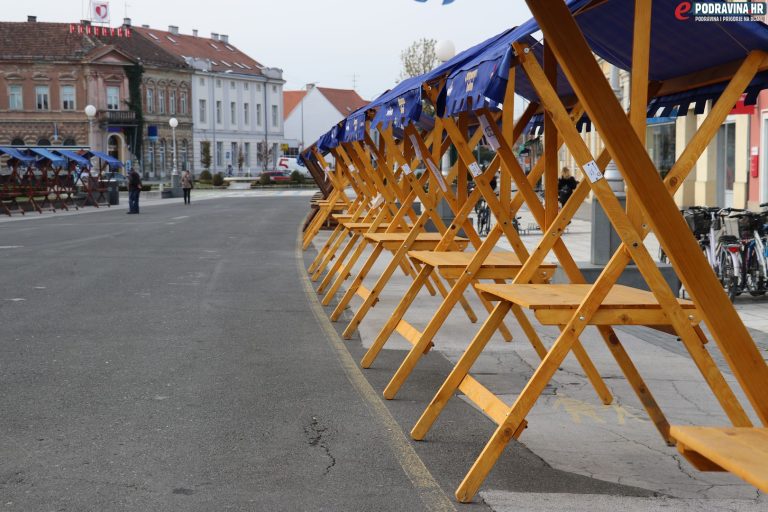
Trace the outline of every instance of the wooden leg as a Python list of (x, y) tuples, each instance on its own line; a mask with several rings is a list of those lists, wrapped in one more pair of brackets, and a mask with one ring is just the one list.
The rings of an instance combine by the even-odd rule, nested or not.
[(349, 232), (345, 230), (345, 228), (339, 224), (325, 243), (308, 268), (308, 273), (312, 275), (314, 281), (317, 279), (314, 274), (320, 265), (327, 260), (330, 261), (334, 254)]
[(505, 316), (511, 307), (511, 302), (501, 301), (486, 320), (444, 382), (411, 431), (411, 438), (422, 441), (448, 401), (458, 388)]
[(355, 233), (347, 242), (343, 249), (338, 253), (338, 248), (334, 247), (333, 252), (327, 256), (327, 261), (325, 261), (317, 268), (315, 273), (312, 277), (313, 281), (317, 280), (330, 262), (332, 257), (337, 261), (335, 261), (328, 271), (325, 277), (321, 280), (321, 284), (318, 288), (318, 293), (322, 293), (345, 262), (349, 254), (356, 245), (360, 242), (361, 236)]
[(367, 240), (363, 239), (361, 243), (358, 245), (353, 254), (336, 276), (334, 276), (336, 279), (326, 293), (321, 302), (325, 306), (329, 305), (331, 301), (344, 282), (351, 274), (356, 263), (363, 253), (368, 244)]
[(337, 321), (346, 307), (352, 299), (363, 282), (365, 278), (383, 250), (384, 249), (383, 244), (376, 244), (372, 252), (345, 293), (342, 297), (337, 306), (331, 315), (331, 321)]

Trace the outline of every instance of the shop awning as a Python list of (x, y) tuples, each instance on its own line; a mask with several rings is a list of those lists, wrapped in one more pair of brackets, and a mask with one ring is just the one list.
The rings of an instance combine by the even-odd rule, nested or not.
[(34, 162), (35, 158), (31, 156), (23, 154), (22, 152), (15, 148), (5, 147), (0, 147), (0, 154), (5, 154), (9, 156), (13, 159), (15, 159), (24, 163), (30, 163)]
[(86, 158), (79, 154), (72, 151), (58, 149), (53, 151), (71, 161), (76, 162), (78, 166), (85, 167), (90, 167), (91, 165), (90, 161)]
[(50, 151), (42, 148), (36, 147), (29, 147), (28, 150), (41, 158), (49, 161), (53, 166), (57, 167), (61, 167), (66, 165), (66, 160), (64, 157), (57, 155)]
[(107, 154), (97, 151), (91, 150), (82, 155), (86, 158), (90, 160), (91, 158), (95, 157), (100, 159), (108, 164), (110, 168), (119, 168), (124, 166), (121, 161)]

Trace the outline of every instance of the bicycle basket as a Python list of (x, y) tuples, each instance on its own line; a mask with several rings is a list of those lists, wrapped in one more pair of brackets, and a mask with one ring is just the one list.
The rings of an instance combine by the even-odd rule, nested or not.
[(761, 233), (762, 227), (763, 222), (760, 216), (755, 214), (746, 214), (738, 218), (739, 233), (741, 237), (748, 237), (752, 236), (753, 232), (756, 230)]
[(711, 224), (711, 220), (709, 212), (701, 210), (688, 210), (684, 212), (684, 216), (687, 223), (692, 232), (697, 236), (708, 234)]

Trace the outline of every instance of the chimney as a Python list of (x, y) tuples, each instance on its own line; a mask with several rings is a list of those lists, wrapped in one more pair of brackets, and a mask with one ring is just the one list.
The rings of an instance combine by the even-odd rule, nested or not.
[(168, 27), (168, 31), (173, 35), (178, 35), (179, 31), (178, 26), (169, 25)]
[(150, 27), (150, 25), (146, 24), (142, 24), (142, 26), (141, 24), (142, 28), (149, 29)]
[(198, 31), (197, 29), (193, 29), (192, 32), (193, 37), (198, 37)]
[(306, 90), (308, 91), (315, 88), (316, 84), (314, 83), (307, 83), (306, 86)]
[(91, 25), (91, 21), (89, 20), (84, 20), (86, 19), (80, 21), (83, 26), (89, 26)]
[(219, 39), (219, 34), (217, 33), (213, 33), (212, 31), (211, 35), (211, 39), (218, 41)]
[(33, 23), (37, 22), (37, 16), (28, 15), (27, 20), (27, 22)]
[(126, 27), (130, 27), (131, 25), (131, 18), (123, 18), (123, 26)]
[(225, 43), (228, 43), (228, 35), (221, 34), (220, 36), (220, 40)]

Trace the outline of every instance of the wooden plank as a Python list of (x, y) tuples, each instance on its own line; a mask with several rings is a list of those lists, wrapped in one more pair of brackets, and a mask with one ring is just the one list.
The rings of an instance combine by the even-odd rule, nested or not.
[(685, 449), (695, 452), (720, 467), (730, 472), (748, 482), (764, 492), (768, 492), (768, 428), (727, 428), (684, 426), (671, 426), (671, 435), (683, 445)]
[[(659, 309), (621, 308), (606, 310), (601, 308), (597, 310), (589, 321), (589, 325), (663, 325), (671, 322), (663, 310)], [(565, 325), (572, 316), (572, 309), (539, 309), (534, 312), (538, 320), (545, 325)], [(700, 316), (694, 312), (689, 313), (691, 325), (695, 325), (701, 320)]]
[(493, 421), (499, 425), (504, 419), (509, 406), (470, 375), (467, 375), (462, 381), (458, 388), (464, 395), (476, 405)]
[[(558, 151), (557, 142), (558, 138), (557, 127), (547, 111), (544, 111), (544, 150), (543, 155), (545, 163), (544, 180), (545, 206), (544, 225), (545, 229), (554, 222), (559, 209), (558, 200)], [(557, 89), (557, 61), (548, 44), (544, 44), (543, 58), (544, 56), (543, 66), (545, 75), (554, 89)]]

